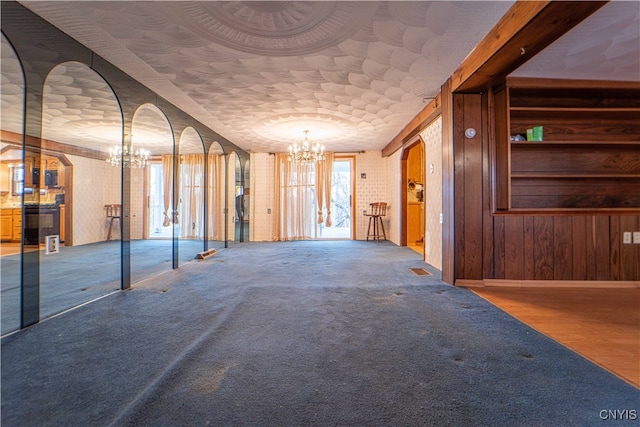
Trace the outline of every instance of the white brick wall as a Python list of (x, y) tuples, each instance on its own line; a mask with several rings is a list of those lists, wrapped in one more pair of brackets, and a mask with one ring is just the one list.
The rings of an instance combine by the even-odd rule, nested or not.
[[(369, 204), (373, 202), (384, 201), (388, 203), (392, 209), (394, 204), (390, 200), (389, 190), (387, 185), (388, 179), (387, 167), (388, 163), (382, 156), (382, 151), (366, 151), (368, 152), (358, 154), (356, 158), (356, 172), (355, 177), (356, 197), (355, 218), (354, 223), (356, 226), (356, 240), (362, 240), (366, 239), (368, 220), (363, 214), (364, 210), (369, 210)], [(393, 219), (393, 213), (389, 212), (385, 221), (385, 229), (389, 229), (389, 224)], [(366, 178), (363, 178), (362, 174), (366, 174)]]
[(273, 241), (273, 236), (274, 188), (274, 168), (275, 156), (264, 153), (252, 153), (250, 158), (251, 170), (250, 215), (250, 231), (251, 241)]
[(120, 203), (121, 186), (120, 169), (111, 165), (104, 161), (71, 155), (67, 155), (73, 166), (73, 193), (72, 197), (73, 205), (73, 244), (78, 245), (92, 243), (106, 240), (109, 222), (105, 214), (104, 205)]

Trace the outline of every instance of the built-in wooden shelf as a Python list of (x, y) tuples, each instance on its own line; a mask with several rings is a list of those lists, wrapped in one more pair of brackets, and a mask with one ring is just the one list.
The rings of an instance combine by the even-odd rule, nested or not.
[(575, 179), (598, 178), (598, 179), (605, 178), (640, 178), (640, 174), (574, 174), (558, 172), (550, 172), (542, 174), (534, 172), (525, 172), (521, 173), (511, 173), (511, 179), (529, 179), (533, 178), (544, 179)]
[[(603, 143), (600, 141), (576, 140), (577, 141), (559, 141), (545, 140), (543, 141), (511, 141), (511, 145), (514, 146), (521, 145), (525, 146), (548, 145), (600, 145)], [(635, 145), (640, 151), (640, 140), (636, 141), (608, 141), (607, 144), (608, 146), (619, 145)]]
[(546, 112), (550, 113), (553, 112), (558, 113), (569, 112), (592, 113), (627, 113), (625, 112), (636, 113), (639, 111), (637, 107), (621, 107), (615, 108), (599, 107), (509, 107), (512, 112), (524, 111), (525, 112)]
[(513, 209), (492, 212), (494, 216), (521, 216), (525, 215), (532, 216), (565, 216), (569, 215), (574, 216), (600, 216), (623, 215), (640, 216), (640, 208), (614, 208), (616, 209), (604, 208), (586, 209), (568, 208), (564, 209), (560, 208), (534, 209), (519, 209), (511, 208)]
[[(495, 92), (496, 130), (496, 199), (496, 211), (513, 210), (517, 212), (553, 210), (640, 209), (640, 108), (640, 83), (622, 82), (614, 84), (610, 82), (545, 80), (509, 78), (502, 89)], [(514, 135), (526, 135), (527, 129), (542, 125), (543, 141), (511, 141)]]

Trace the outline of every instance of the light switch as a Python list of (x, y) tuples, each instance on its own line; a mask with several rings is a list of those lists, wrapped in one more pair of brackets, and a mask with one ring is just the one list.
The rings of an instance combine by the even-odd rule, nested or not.
[(632, 233), (630, 232), (623, 232), (623, 244), (631, 244), (632, 242)]
[(633, 232), (633, 243), (636, 244), (640, 244), (640, 232)]

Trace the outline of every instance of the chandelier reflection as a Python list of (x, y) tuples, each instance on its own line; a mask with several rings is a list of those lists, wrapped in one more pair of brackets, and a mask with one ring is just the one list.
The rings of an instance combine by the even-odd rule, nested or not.
[(109, 154), (106, 160), (109, 163), (114, 166), (121, 166), (127, 168), (140, 168), (144, 167), (148, 164), (149, 150), (141, 149), (136, 150), (133, 148), (133, 144), (126, 144), (123, 146), (115, 146), (110, 149)]
[(321, 161), (324, 159), (324, 146), (317, 144), (313, 144), (310, 140), (308, 134), (310, 130), (304, 130), (305, 135), (301, 145), (295, 144), (289, 147), (289, 160), (294, 162), (307, 163)]

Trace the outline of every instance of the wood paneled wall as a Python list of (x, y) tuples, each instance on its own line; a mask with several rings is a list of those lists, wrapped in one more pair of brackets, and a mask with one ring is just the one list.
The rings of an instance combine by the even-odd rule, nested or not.
[[(487, 94), (452, 94), (453, 128), (454, 224), (453, 281), (490, 279), (525, 280), (640, 281), (640, 244), (626, 244), (622, 242), (623, 232), (640, 231), (640, 216), (635, 212), (581, 212), (533, 213), (522, 212), (496, 213), (495, 195), (501, 188), (493, 161), (491, 139), (495, 137), (492, 124), (493, 111)], [(477, 133), (475, 138), (465, 137), (464, 131), (470, 127), (476, 128)]]
[(517, 280), (546, 280), (631, 281), (640, 280), (640, 244), (622, 244), (622, 232), (640, 230), (640, 216), (626, 215), (508, 215), (493, 217), (493, 232), (494, 250), (490, 255), (494, 260), (494, 272), (486, 271), (490, 278)]
[[(454, 162), (454, 231), (455, 260), (454, 264), (455, 278), (478, 279), (483, 278), (483, 255), (485, 251), (483, 225), (483, 214), (488, 208), (485, 191), (487, 187), (486, 146), (487, 137), (486, 128), (482, 126), (482, 96), (478, 94), (453, 94), (453, 140)], [(465, 136), (465, 129), (475, 129), (476, 135), (470, 138)]]

